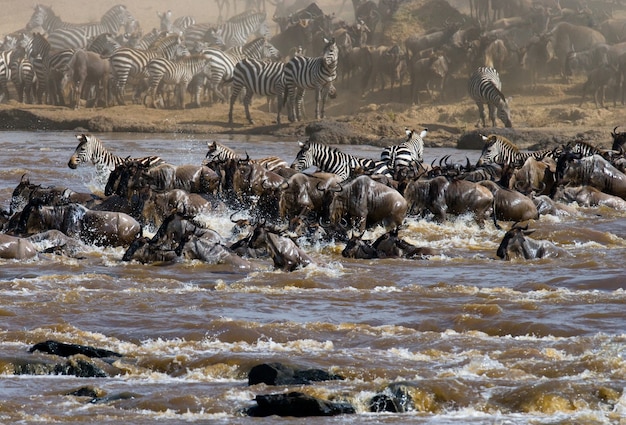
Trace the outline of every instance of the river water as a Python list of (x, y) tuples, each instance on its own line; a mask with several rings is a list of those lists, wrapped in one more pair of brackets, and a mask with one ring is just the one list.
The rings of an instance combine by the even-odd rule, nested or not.
[[(427, 260), (347, 260), (340, 255), (343, 245), (302, 241), (304, 247), (319, 264), (289, 273), (273, 271), (269, 261), (258, 260), (258, 270), (251, 272), (193, 262), (161, 266), (120, 262), (124, 249), (96, 248), (79, 260), (44, 254), (30, 261), (0, 261), (0, 423), (128, 423), (141, 424), (190, 422), (236, 424), (251, 423), (239, 410), (252, 406), (255, 395), (296, 391), (353, 404), (358, 412), (333, 418), (309, 418), (306, 423), (389, 424), (605, 424), (626, 423), (626, 212), (602, 208), (580, 208), (574, 216), (545, 216), (530, 224), (534, 238), (551, 240), (571, 253), (570, 257), (528, 261), (500, 261), (494, 253), (504, 233), (488, 223), (481, 229), (468, 217), (459, 217), (441, 225), (425, 219), (408, 218), (400, 235), (414, 244), (439, 248), (444, 254)], [(94, 167), (85, 165), (71, 171), (66, 165), (77, 144), (74, 133), (26, 132), (0, 132), (0, 207), (8, 210), (11, 193), (25, 172), (33, 183), (68, 187), (81, 192), (97, 190)], [(205, 157), (207, 141), (217, 140), (253, 158), (276, 155), (292, 162), (298, 149), (296, 141), (161, 134), (97, 134), (111, 151), (122, 156), (159, 155), (171, 164), (199, 164)], [(14, 365), (25, 360), (51, 360), (51, 356), (27, 351), (34, 343), (51, 339), (95, 346), (125, 354), (113, 364), (114, 375), (106, 378), (81, 378), (66, 376), (13, 375)], [(304, 368), (320, 368), (344, 376), (345, 380), (293, 387), (247, 386), (247, 373), (256, 363), (281, 362)], [(416, 389), (411, 393), (416, 409), (407, 413), (369, 413), (368, 401), (391, 383), (409, 381)], [(476, 160), (480, 152), (426, 148), (426, 162), (450, 153), (452, 161)], [(102, 404), (65, 394), (86, 385), (108, 398)], [(227, 214), (208, 217), (213, 228), (229, 238), (232, 224)], [(381, 149), (371, 146), (341, 146), (343, 151), (376, 158)], [(285, 418), (280, 423), (301, 424), (303, 419)], [(275, 423), (278, 419), (269, 417), (254, 423)], [(365, 234), (374, 237), (379, 228)]]

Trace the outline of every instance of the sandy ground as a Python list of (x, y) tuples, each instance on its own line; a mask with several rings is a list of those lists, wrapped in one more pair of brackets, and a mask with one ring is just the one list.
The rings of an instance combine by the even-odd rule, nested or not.
[[(139, 105), (74, 110), (62, 107), (24, 105), (12, 100), (7, 104), (0, 106), (0, 121), (4, 128), (68, 129), (83, 128), (92, 131), (154, 131), (175, 132), (265, 134), (290, 137), (302, 137), (310, 121), (275, 126), (275, 113), (268, 113), (265, 99), (255, 99), (252, 108), (255, 125), (244, 124), (243, 105), (235, 104), (234, 128), (227, 125), (228, 105), (220, 104), (195, 109), (175, 110), (157, 110)], [(455, 92), (444, 101), (427, 100), (421, 105), (409, 105), (406, 81), (400, 90), (378, 89), (365, 94), (351, 89), (341, 81), (337, 81), (338, 96), (327, 105), (327, 119), (341, 123), (357, 136), (345, 139), (344, 143), (370, 143), (383, 145), (403, 137), (405, 127), (416, 128), (428, 127), (430, 131), (426, 142), (436, 146), (455, 146), (463, 135), (476, 130), (478, 112), (476, 107), (465, 94), (462, 78), (458, 80)], [(579, 75), (571, 84), (563, 84), (558, 77), (550, 77), (532, 91), (524, 81), (513, 81), (503, 76), (503, 91), (511, 100), (513, 130), (493, 129), (480, 130), (486, 133), (500, 131), (522, 148), (540, 148), (562, 143), (573, 138), (581, 138), (602, 147), (611, 147), (610, 131), (623, 124), (626, 110), (618, 100), (616, 108), (611, 101), (605, 103), (609, 108), (596, 108), (593, 101), (579, 105), (584, 77)], [(163, 0), (153, 0), (149, 2), (136, 2), (127, 5), (146, 31), (159, 25), (157, 13), (171, 9), (174, 16), (187, 14), (195, 17), (197, 22), (216, 22), (218, 13), (216, 3), (185, 0), (170, 2)], [(71, 22), (97, 21), (104, 12), (118, 2), (114, 0), (103, 0), (86, 9), (82, 0), (55, 0), (51, 6), (63, 20)], [(5, 34), (23, 27), (28, 21), (32, 12), (32, 5), (14, 1), (1, 1), (5, 11), (0, 27), (0, 33)], [(351, 21), (352, 4), (328, 1), (319, 3), (323, 9)], [(313, 93), (308, 93), (306, 109), (310, 118), (314, 112)], [(244, 2), (238, 1), (238, 13), (244, 9)]]

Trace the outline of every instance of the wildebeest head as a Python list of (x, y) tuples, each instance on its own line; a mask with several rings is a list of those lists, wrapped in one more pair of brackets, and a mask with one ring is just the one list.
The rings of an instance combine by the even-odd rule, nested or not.
[(498, 257), (504, 260), (509, 260), (512, 254), (526, 258), (528, 258), (525, 252), (526, 236), (532, 234), (535, 230), (528, 230), (528, 225), (522, 227), (517, 225), (517, 222), (504, 236), (498, 248), (496, 253)]
[(616, 126), (612, 132), (611, 133), (613, 140), (612, 150), (617, 151), (624, 155), (625, 152), (624, 145), (626, 142), (626, 132), (619, 132), (619, 133), (615, 130), (617, 130), (619, 126)]

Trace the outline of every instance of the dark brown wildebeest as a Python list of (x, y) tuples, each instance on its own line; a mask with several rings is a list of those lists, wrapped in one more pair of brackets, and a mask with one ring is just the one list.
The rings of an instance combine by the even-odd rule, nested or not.
[(106, 108), (109, 103), (108, 87), (111, 74), (111, 66), (109, 60), (94, 52), (81, 49), (77, 49), (67, 65), (62, 85), (64, 87), (70, 81), (73, 85), (73, 98), (74, 109), (79, 109), (81, 95), (90, 91), (93, 86), (95, 89), (95, 97), (93, 107), (97, 106), (102, 99)]
[(334, 194), (329, 209), (330, 222), (334, 225), (339, 224), (341, 220), (347, 217), (359, 231), (363, 232), (367, 228), (381, 223), (387, 230), (401, 225), (406, 215), (408, 207), (407, 200), (396, 190), (363, 174), (353, 180), (338, 186), (338, 189), (329, 188), (329, 190), (337, 190)]
[(550, 241), (544, 240), (537, 240), (527, 237), (535, 231), (528, 231), (528, 226), (522, 227), (516, 223), (512, 227), (504, 236), (498, 248), (496, 253), (498, 257), (504, 260), (509, 260), (512, 258), (519, 257), (527, 260), (551, 257), (557, 257), (570, 256), (570, 254)]
[(293, 271), (298, 268), (307, 266), (316, 262), (291, 239), (274, 232), (263, 224), (258, 224), (254, 230), (248, 241), (249, 247), (254, 249), (265, 248), (272, 259), (275, 267), (285, 271)]
[(579, 205), (585, 207), (592, 207), (601, 206), (601, 205), (621, 211), (626, 211), (626, 200), (614, 195), (607, 194), (591, 186), (566, 186), (568, 187), (560, 186), (553, 195), (553, 200), (568, 203), (576, 202)]
[(104, 246), (117, 246), (128, 245), (141, 233), (141, 226), (134, 218), (125, 213), (91, 210), (81, 205), (75, 203), (62, 206), (47, 206), (28, 204), (20, 214), (18, 230), (29, 235), (53, 229), (59, 230), (69, 236), (80, 240), (86, 243)]
[(382, 235), (373, 242), (363, 240), (362, 235), (354, 236), (346, 243), (345, 249), (342, 252), (342, 256), (349, 258), (365, 259), (382, 258), (418, 258), (423, 259), (428, 256), (437, 255), (441, 254), (438, 250), (426, 247), (418, 247), (406, 241), (398, 236), (399, 229), (396, 228)]
[(67, 255), (71, 257), (77, 257), (87, 249), (81, 242), (69, 237), (63, 233), (57, 230), (49, 230), (44, 232), (35, 234), (25, 238), (6, 234), (0, 234), (0, 258), (7, 259), (28, 259), (33, 258), (40, 252), (60, 254)]
[(597, 154), (580, 158), (580, 154), (574, 154), (566, 152), (560, 156), (557, 162), (558, 185), (588, 185), (600, 190), (600, 191), (626, 199), (626, 175), (620, 171), (608, 161), (601, 156)]
[(79, 193), (65, 187), (45, 187), (30, 183), (29, 179), (26, 174), (21, 177), (20, 182), (13, 191), (10, 203), (10, 213), (12, 214), (23, 209), (29, 202), (34, 202), (44, 205), (62, 205), (70, 203), (79, 203), (88, 206), (92, 206), (102, 199), (91, 193)]
[(531, 199), (520, 192), (501, 187), (496, 183), (489, 180), (485, 180), (478, 183), (492, 191), (494, 198), (493, 210), (494, 224), (498, 227), (496, 220), (503, 220), (508, 221), (521, 222), (533, 219), (537, 219), (539, 216), (536, 206)]
[(450, 179), (445, 176), (440, 176), (430, 179), (420, 179), (410, 182), (403, 193), (412, 210), (420, 214), (430, 211), (439, 222), (446, 219), (448, 214), (462, 214), (468, 212), (473, 213), (478, 224), (483, 226), (484, 220), (491, 216), (494, 197), (489, 189), (477, 183), (465, 180)]
[(327, 173), (320, 172), (311, 174), (298, 173), (294, 175), (281, 185), (280, 190), (279, 210), (281, 218), (299, 216), (312, 212), (317, 217), (322, 217), (324, 212), (324, 199), (329, 197), (328, 187), (336, 185), (340, 182), (339, 177), (333, 173)]

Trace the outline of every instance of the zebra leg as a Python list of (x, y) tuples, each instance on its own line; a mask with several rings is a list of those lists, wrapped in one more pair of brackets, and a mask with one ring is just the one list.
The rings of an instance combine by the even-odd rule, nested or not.
[(295, 104), (296, 108), (295, 111), (296, 117), (296, 121), (301, 121), (299, 120), (305, 119), (305, 114), (304, 110), (303, 101), (305, 91), (304, 88), (297, 88), (296, 95), (296, 100)]
[(496, 105), (490, 103), (488, 104), (489, 116), (490, 121), (491, 119), (492, 127), (494, 127), (496, 126)]
[(249, 109), (251, 102), (253, 94), (251, 91), (246, 91), (246, 93), (243, 100), (246, 117), (249, 123), (250, 124), (254, 124), (254, 122), (251, 117)]
[(479, 110), (479, 121), (476, 125), (476, 127), (479, 127), (481, 120), (482, 122), (482, 126), (485, 127), (486, 127), (485, 121), (486, 117), (485, 115), (484, 106), (482, 103), (476, 102), (477, 105)]

